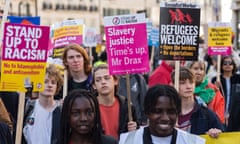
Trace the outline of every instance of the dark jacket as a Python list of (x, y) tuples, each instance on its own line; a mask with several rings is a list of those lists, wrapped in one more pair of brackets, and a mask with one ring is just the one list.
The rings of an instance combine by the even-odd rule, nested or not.
[[(231, 87), (230, 94), (229, 109), (229, 113), (231, 110), (233, 100), (232, 97), (237, 96), (239, 93), (238, 94), (236, 90), (237, 88), (238, 90), (237, 85), (240, 85), (240, 75), (236, 74), (233, 74), (231, 78), (230, 79)], [(223, 95), (225, 99), (225, 105), (227, 101), (227, 92), (226, 79), (222, 76), (224, 75), (220, 75), (220, 79), (222, 86), (221, 92)], [(215, 83), (216, 82), (216, 78), (215, 76), (212, 80), (212, 83)], [(240, 86), (239, 87), (240, 89)]]
[(0, 144), (13, 144), (13, 141), (9, 127), (5, 124), (0, 122)]
[(232, 131), (240, 131), (240, 120), (239, 122), (240, 118), (240, 84), (235, 84), (234, 87), (231, 88), (234, 93), (232, 97), (232, 103), (230, 111), (230, 115), (228, 121), (227, 131), (231, 132)]
[[(57, 106), (54, 110), (52, 114), (53, 114), (52, 119), (52, 125), (51, 140), (51, 144), (57, 144), (59, 143), (60, 135), (60, 129), (61, 113), (61, 106)], [(27, 123), (28, 121), (28, 117), (31, 116), (32, 112), (33, 112), (36, 100), (30, 100), (30, 102), (27, 102), (25, 109), (24, 118), (24, 124), (23, 128)], [(23, 142), (21, 143), (25, 144), (26, 142), (24, 139)], [(22, 137), (24, 138), (24, 136)]]
[[(89, 90), (95, 92), (93, 88), (92, 87), (92, 82), (93, 76), (94, 75), (90, 74), (87, 79), (86, 82), (86, 84), (80, 87), (74, 87), (74, 83), (76, 82), (74, 82), (72, 77), (71, 77), (68, 79), (67, 90), (68, 93), (73, 90), (75, 89), (79, 89), (77, 88), (82, 89)], [(54, 99), (59, 100), (63, 98), (63, 87), (58, 94), (54, 96)]]
[(2, 98), (2, 102), (3, 101), (6, 108), (10, 115), (11, 121), (12, 119), (13, 127), (13, 141), (15, 141), (16, 131), (17, 117), (18, 113), (18, 109), (19, 95), (17, 92), (0, 92), (0, 97)]
[[(143, 76), (139, 74), (134, 74), (130, 75), (130, 85), (131, 97), (131, 101), (136, 110), (136, 114), (138, 122), (141, 123), (147, 123), (147, 118), (145, 115), (144, 111), (143, 106), (145, 95), (147, 91), (147, 85), (145, 80)], [(126, 78), (124, 77), (120, 77), (119, 81), (118, 90), (118, 94), (122, 95), (127, 97), (127, 91), (126, 82)]]
[(224, 130), (223, 126), (220, 121), (216, 114), (212, 111), (206, 107), (202, 105), (200, 105), (196, 103), (196, 106), (195, 110), (192, 115), (190, 119), (191, 123), (191, 131), (190, 133), (198, 135), (205, 134), (208, 130), (212, 128), (216, 128), (222, 130), (222, 131)]
[[(120, 135), (120, 134), (128, 131), (128, 120), (129, 122), (128, 115), (128, 106), (127, 99), (123, 96), (121, 96), (117, 95), (116, 97), (119, 102), (120, 106), (120, 110), (119, 115), (120, 113), (119, 120), (119, 133), (118, 131), (119, 135)], [(135, 109), (132, 105), (132, 115), (133, 121), (136, 121), (137, 123), (137, 118), (136, 116)]]
[(102, 135), (101, 139), (102, 137), (102, 144), (118, 144), (118, 141), (112, 137), (110, 137), (112, 136)]

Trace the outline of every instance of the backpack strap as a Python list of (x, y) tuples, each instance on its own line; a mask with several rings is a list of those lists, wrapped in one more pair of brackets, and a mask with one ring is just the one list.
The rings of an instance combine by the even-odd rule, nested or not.
[(24, 113), (24, 117), (23, 122), (25, 126), (26, 122), (27, 119), (33, 112), (36, 101), (37, 100), (27, 100)]

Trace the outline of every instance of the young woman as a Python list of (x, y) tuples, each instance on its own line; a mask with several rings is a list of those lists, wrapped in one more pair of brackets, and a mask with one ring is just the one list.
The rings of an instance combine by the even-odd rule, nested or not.
[(117, 144), (117, 140), (109, 136), (103, 135), (102, 133), (102, 129), (101, 125), (100, 118), (99, 108), (97, 100), (94, 95), (90, 92), (86, 90), (81, 89), (72, 90), (64, 100), (62, 112), (61, 123), (61, 139), (60, 143), (63, 144)]
[(200, 99), (207, 105), (209, 109), (216, 113), (220, 120), (223, 125), (225, 121), (224, 114), (224, 109), (225, 103), (224, 98), (221, 93), (219, 89), (213, 84), (210, 82), (206, 76), (205, 70), (206, 68), (205, 63), (201, 61), (195, 61), (188, 63), (188, 68), (191, 70), (195, 77), (195, 87), (194, 94), (196, 97), (196, 98)]
[[(235, 113), (237, 112), (234, 112), (235, 109), (232, 108), (233, 104), (234, 103), (236, 102), (236, 98), (238, 98), (240, 93), (238, 90), (240, 87), (240, 75), (238, 74), (236, 74), (237, 68), (236, 64), (234, 61), (232, 56), (223, 56), (221, 60), (221, 69), (220, 82), (217, 82), (215, 76), (212, 80), (213, 84), (214, 83), (218, 86), (224, 96), (225, 100), (225, 120), (226, 118), (225, 124), (228, 125), (228, 120), (231, 109), (232, 110), (234, 111), (232, 112)], [(234, 124), (233, 127), (234, 129)]]

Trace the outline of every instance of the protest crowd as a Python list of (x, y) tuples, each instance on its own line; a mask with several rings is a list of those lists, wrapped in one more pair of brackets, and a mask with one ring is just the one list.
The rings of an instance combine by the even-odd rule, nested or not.
[[(91, 48), (76, 42), (70, 42), (64, 46), (61, 55), (63, 69), (52, 63), (47, 65), (43, 74), (43, 91), (33, 91), (42, 86), (32, 82), (26, 84), (27, 78), (24, 82), (25, 86), (24, 108), (22, 115), (19, 110), (20, 91), (0, 91), (0, 144), (15, 144), (17, 135), (21, 140), (19, 144), (139, 144), (205, 144), (206, 140), (202, 135), (215, 139), (221, 138), (224, 133), (233, 132), (240, 132), (240, 74), (239, 56), (231, 54), (220, 57), (220, 75), (217, 74), (217, 55), (210, 55), (207, 50), (208, 48), (204, 37), (198, 37), (198, 25), (191, 28), (181, 40), (181, 45), (184, 45), (184, 41), (190, 34), (192, 40), (197, 36), (197, 41), (192, 41), (190, 45), (197, 45), (202, 52), (194, 59), (170, 59), (159, 55), (163, 54), (158, 51), (152, 53), (153, 47), (148, 51), (149, 45), (143, 45), (146, 47), (134, 46), (147, 40), (136, 40), (136, 35), (140, 35), (145, 32), (135, 27), (119, 30), (106, 25), (106, 37), (112, 37), (117, 39), (106, 39), (105, 43), (106, 49), (96, 53), (96, 48)], [(19, 59), (25, 56), (19, 45), (19, 52), (7, 51), (12, 50), (11, 45), (1, 44), (1, 49), (8, 57), (2, 56), (5, 69), (9, 59)], [(160, 48), (167, 49), (167, 45), (177, 45), (177, 41), (173, 43), (172, 38), (182, 32), (176, 33), (176, 29), (168, 27), (167, 23), (162, 23), (163, 33), (170, 33), (166, 28), (171, 28), (171, 33), (166, 37), (171, 41)], [(40, 61), (44, 59), (45, 51), (36, 51), (33, 43), (28, 61), (36, 60)], [(33, 39), (40, 38), (43, 32), (38, 32)], [(17, 31), (7, 31), (6, 38), (10, 38), (10, 34)], [(146, 65), (150, 67), (143, 71), (139, 70), (138, 67), (146, 67)], [(122, 69), (127, 69), (132, 66), (132, 71), (123, 72)], [(176, 66), (176, 60), (180, 61), (180, 67)], [(22, 122), (20, 133), (17, 126)], [(197, 51), (193, 46), (187, 50)], [(28, 37), (20, 31), (21, 37)], [(126, 49), (117, 50), (120, 45)], [(24, 116), (19, 123), (19, 115)], [(164, 55), (171, 55), (171, 51), (167, 54), (163, 51)], [(182, 25), (183, 30), (188, 28)], [(192, 36), (191, 29), (195, 32)], [(19, 56), (15, 53), (23, 54)], [(116, 37), (122, 34), (122, 37)], [(178, 78), (174, 77), (178, 74)]]

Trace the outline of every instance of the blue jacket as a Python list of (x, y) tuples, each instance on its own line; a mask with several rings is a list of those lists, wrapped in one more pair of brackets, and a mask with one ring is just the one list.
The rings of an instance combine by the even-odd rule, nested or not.
[(192, 115), (190, 119), (191, 125), (191, 131), (190, 133), (199, 135), (204, 134), (210, 129), (212, 128), (216, 128), (221, 130), (224, 131), (223, 125), (221, 123), (219, 119), (216, 114), (212, 111), (210, 110), (206, 107), (202, 105), (200, 105), (196, 103), (197, 105), (195, 110)]

